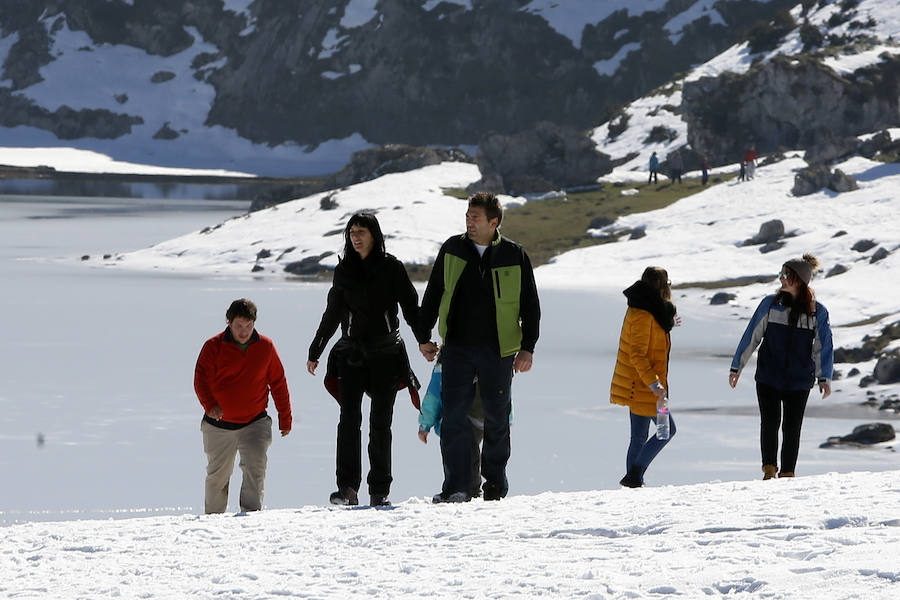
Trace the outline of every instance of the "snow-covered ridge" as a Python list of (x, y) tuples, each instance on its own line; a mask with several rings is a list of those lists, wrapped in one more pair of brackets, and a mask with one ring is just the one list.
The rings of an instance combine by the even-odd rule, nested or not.
[(4, 528), (0, 554), (4, 575), (0, 590), (12, 597), (182, 597), (247, 599), (265, 597), (356, 598), (470, 598), (493, 597), (606, 598), (721, 597), (805, 599), (858, 598), (885, 600), (895, 597), (900, 578), (900, 521), (896, 512), (900, 470), (880, 473), (831, 474), (787, 480), (717, 483), (672, 487), (515, 496), (496, 504), (477, 501), (461, 505), (431, 505), (426, 499), (412, 498), (388, 509), (306, 507), (241, 515), (158, 517), (122, 520), (19, 524)]

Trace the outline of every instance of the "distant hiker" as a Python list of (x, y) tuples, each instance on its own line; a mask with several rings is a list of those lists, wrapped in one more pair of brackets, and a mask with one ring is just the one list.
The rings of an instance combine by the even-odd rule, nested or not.
[(610, 393), (610, 403), (628, 406), (630, 419), (630, 440), (626, 456), (626, 474), (620, 481), (620, 485), (635, 488), (644, 486), (644, 473), (657, 455), (676, 433), (675, 421), (669, 415), (669, 438), (661, 441), (655, 434), (648, 438), (649, 424), (656, 423), (657, 399), (668, 396), (668, 361), (671, 345), (670, 330), (680, 322), (671, 299), (671, 284), (666, 270), (659, 267), (647, 267), (638, 281), (624, 291), (628, 307), (624, 318)]
[(681, 177), (684, 169), (683, 160), (679, 151), (675, 151), (670, 161), (671, 176), (672, 182), (682, 183)]
[[(469, 197), (466, 215), (466, 233), (449, 238), (442, 246), (435, 261), (423, 299), (420, 314), (420, 331), (428, 336), (439, 318), (439, 331), (444, 343), (442, 354), (442, 392), (443, 412), (441, 447), (445, 476), (441, 492), (433, 497), (434, 502), (461, 502), (470, 500), (472, 433), (467, 419), (475, 394), (474, 379), (478, 378), (485, 420), (482, 460), (483, 496), (484, 500), (501, 500), (508, 492), (506, 468), (510, 454), (510, 392), (513, 373), (531, 370), (533, 351), (539, 335), (540, 306), (530, 259), (520, 245), (500, 235), (499, 228), (502, 218), (502, 207), (495, 195), (481, 192)], [(420, 345), (420, 351), (429, 361), (433, 361), (438, 347), (433, 341)]]
[[(432, 377), (422, 402), (418, 419), (418, 437), (422, 442), (427, 444), (428, 435), (433, 427), (436, 435), (440, 436), (443, 413), (441, 394), (442, 369), (440, 353), (438, 353)], [(482, 483), (481, 470), (481, 450), (484, 434), (484, 415), (479, 387), (476, 378), (474, 400), (468, 414), (468, 420), (471, 426), (472, 434), (472, 477), (469, 495), (474, 498), (480, 496)]]
[(418, 313), (418, 296), (402, 263), (386, 251), (384, 236), (375, 215), (363, 212), (352, 215), (345, 228), (343, 256), (335, 269), (326, 307), (309, 350), (307, 371), (314, 376), (321, 354), (340, 324), (341, 336), (329, 353), (324, 383), (326, 388), (339, 403), (340, 415), (337, 429), (336, 472), (337, 491), (330, 495), (330, 503), (340, 505), (357, 505), (362, 476), (361, 435), (363, 393), (370, 397), (368, 458), (370, 467), (367, 480), (371, 506), (386, 506), (392, 480), (391, 458), (393, 409), (397, 390), (407, 387), (417, 408), (419, 383), (410, 369), (408, 356), (399, 331), (398, 305), (404, 318), (415, 333)]
[(272, 440), (272, 420), (266, 411), (270, 391), (278, 413), (278, 427), (282, 436), (289, 435), (292, 425), (292, 417), (288, 386), (283, 367), (272, 340), (259, 334), (254, 328), (258, 310), (253, 302), (244, 298), (233, 301), (226, 312), (227, 329), (205, 342), (196, 363), (194, 382), (195, 392), (205, 412), (201, 425), (204, 448), (208, 461), (205, 488), (205, 510), (206, 514), (226, 512), (229, 484), (236, 455), (240, 453), (240, 465), (243, 475), (239, 501), (241, 510), (245, 512), (261, 510), (267, 464), (267, 452)]
[[(760, 441), (764, 480), (779, 477), (793, 477), (798, 456), (802, 422), (810, 389), (817, 383), (824, 399), (830, 395), (834, 361), (832, 337), (827, 308), (815, 300), (814, 292), (808, 285), (819, 262), (814, 256), (805, 253), (803, 257), (786, 261), (779, 274), (780, 288), (775, 294), (767, 296), (760, 302), (746, 329), (734, 355), (729, 376), (729, 385), (733, 388), (737, 385), (741, 372), (760, 343), (755, 379), (760, 415)], [(777, 466), (779, 424), (782, 431), (781, 470)]]
[(740, 164), (740, 170), (739, 174), (738, 181), (745, 181), (746, 177), (746, 164), (742, 157)]
[(709, 178), (708, 169), (709, 171), (709, 164), (706, 156), (704, 155), (701, 161), (701, 182), (703, 186), (707, 185)]
[(649, 177), (648, 184), (653, 183), (658, 183), (658, 178), (659, 162), (656, 151), (654, 151), (651, 156), (649, 162)]
[(743, 157), (743, 161), (746, 166), (746, 179), (749, 180), (755, 178), (756, 163), (758, 156), (755, 149), (755, 146), (751, 145), (746, 150)]

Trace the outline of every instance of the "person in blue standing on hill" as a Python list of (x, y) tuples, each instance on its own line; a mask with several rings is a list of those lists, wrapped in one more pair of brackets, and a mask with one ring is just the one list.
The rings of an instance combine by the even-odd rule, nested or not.
[(630, 440), (626, 456), (626, 475), (619, 481), (622, 486), (636, 488), (644, 486), (644, 474), (651, 463), (676, 432), (675, 421), (669, 415), (669, 438), (660, 440), (655, 434), (648, 437), (650, 422), (656, 423), (658, 399), (668, 397), (668, 362), (671, 345), (670, 330), (680, 322), (675, 306), (671, 301), (671, 284), (666, 270), (660, 267), (646, 267), (641, 278), (623, 292), (627, 299), (627, 308), (622, 327), (614, 372), (610, 389), (610, 402), (629, 407)]
[(649, 173), (648, 185), (651, 183), (658, 183), (659, 160), (655, 151), (651, 155), (649, 162)]
[[(522, 246), (499, 234), (503, 212), (499, 200), (494, 194), (479, 192), (469, 197), (465, 233), (448, 238), (439, 251), (422, 300), (419, 337), (428, 336), (437, 320), (444, 345), (442, 352), (442, 391), (443, 413), (441, 448), (445, 471), (442, 491), (433, 497), (433, 503), (470, 501), (472, 431), (467, 416), (475, 397), (475, 377), (478, 381), (485, 419), (482, 459), (483, 499), (494, 502), (506, 496), (508, 491), (506, 468), (510, 455), (510, 389), (514, 372), (526, 372), (532, 369), (534, 348), (539, 335), (540, 306), (530, 259)], [(420, 350), (427, 360), (433, 361), (438, 349), (434, 342), (420, 343)]]
[[(735, 352), (729, 375), (729, 384), (733, 389), (737, 385), (741, 372), (761, 342), (755, 378), (760, 417), (760, 444), (764, 480), (780, 477), (794, 477), (799, 450), (801, 427), (810, 389), (817, 383), (824, 399), (830, 395), (833, 372), (833, 345), (828, 311), (815, 297), (813, 290), (808, 285), (819, 263), (810, 253), (785, 262), (779, 275), (780, 287), (776, 293), (765, 297), (760, 303), (749, 323)], [(778, 431), (780, 425), (782, 432), (781, 469), (778, 469)]]

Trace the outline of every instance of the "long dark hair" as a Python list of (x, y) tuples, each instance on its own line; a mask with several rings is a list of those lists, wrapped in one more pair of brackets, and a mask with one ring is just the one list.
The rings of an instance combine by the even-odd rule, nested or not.
[(344, 243), (343, 260), (348, 260), (355, 263), (361, 261), (361, 257), (353, 247), (350, 237), (350, 231), (351, 227), (356, 226), (363, 227), (369, 230), (374, 240), (372, 251), (373, 254), (382, 255), (386, 253), (384, 236), (381, 229), (378, 221), (374, 214), (369, 212), (360, 212), (351, 216), (347, 223), (344, 232)]
[(658, 293), (663, 301), (671, 301), (671, 289), (668, 274), (664, 268), (651, 266), (646, 268), (641, 276), (641, 280)]

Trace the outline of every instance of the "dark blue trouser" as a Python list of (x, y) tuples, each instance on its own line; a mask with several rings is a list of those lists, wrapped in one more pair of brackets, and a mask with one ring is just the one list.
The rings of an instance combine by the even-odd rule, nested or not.
[(646, 469), (662, 449), (674, 436), (676, 432), (676, 426), (671, 414), (669, 414), (669, 438), (665, 440), (659, 440), (654, 433), (648, 440), (649, 426), (650, 422), (656, 422), (656, 418), (637, 415), (629, 411), (631, 430), (630, 442), (626, 458), (626, 470), (636, 466)]
[(799, 452), (800, 436), (804, 414), (810, 390), (779, 390), (758, 382), (756, 383), (760, 416), (760, 438), (761, 456), (763, 465), (777, 465), (778, 443), (778, 431), (780, 425), (782, 430), (781, 472), (794, 472)]
[(507, 491), (506, 466), (510, 456), (510, 434), (509, 421), (511, 408), (510, 395), (514, 356), (501, 358), (495, 349), (488, 346), (464, 346), (447, 344), (442, 351), (442, 392), (443, 418), (441, 428), (441, 449), (445, 475), (442, 491), (446, 493), (462, 492), (469, 493), (472, 482), (472, 427), (468, 417), (475, 393), (474, 378), (478, 378), (484, 414), (484, 433), (482, 455), (482, 473), (487, 485), (498, 485), (504, 497)]

